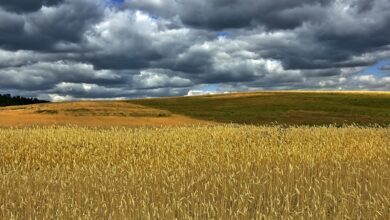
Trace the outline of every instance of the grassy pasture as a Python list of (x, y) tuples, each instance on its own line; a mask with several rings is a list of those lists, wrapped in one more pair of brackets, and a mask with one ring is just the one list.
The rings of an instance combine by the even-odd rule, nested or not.
[(148, 128), (117, 128), (105, 129), (73, 127), (0, 128), (0, 219), (230, 219), (390, 219), (390, 128), (332, 127), (295, 127), (285, 128), (276, 126), (268, 127), (216, 125), (218, 126), (205, 126)]
[(181, 97), (158, 99), (130, 100), (130, 102), (136, 104), (170, 111), (170, 112), (184, 115), (198, 119), (220, 122), (227, 122), (264, 125), (277, 122), (278, 124), (297, 125), (310, 125), (351, 124), (355, 123), (361, 125), (377, 124), (384, 125), (390, 124), (390, 93), (381, 92), (258, 92), (254, 93), (246, 93), (202, 96), (198, 97)]

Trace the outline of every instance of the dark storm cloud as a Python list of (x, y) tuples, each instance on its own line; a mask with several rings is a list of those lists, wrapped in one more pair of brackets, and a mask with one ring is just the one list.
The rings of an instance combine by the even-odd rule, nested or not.
[(206, 0), (169, 0), (165, 1), (153, 0), (126, 0), (125, 5), (130, 8), (135, 8), (147, 11), (154, 15), (160, 15), (165, 17), (178, 15), (182, 22), (186, 25), (198, 28), (204, 28), (217, 30), (231, 28), (246, 28), (255, 25), (262, 25), (270, 29), (291, 29), (300, 26), (303, 22), (310, 21), (315, 21), (321, 18), (323, 14), (320, 9), (333, 1), (325, 0), (281, 0), (277, 1), (261, 0), (248, 0), (244, 1), (236, 0), (216, 0), (212, 1)]
[[(198, 86), (212, 83), (220, 85), (221, 90), (288, 89), (388, 89), (389, 78), (356, 73), (376, 62), (390, 57), (390, 0), (281, 0), (277, 1), (265, 0), (136, 0), (114, 1), (107, 0), (5, 1), (0, 0), (0, 91), (10, 91), (14, 93), (39, 95), (53, 100), (92, 98), (138, 97), (195, 94)], [(381, 71), (389, 71), (384, 66)]]
[(292, 29), (297, 27), (306, 21), (315, 21), (319, 19), (322, 14), (318, 8), (327, 4), (332, 1), (325, 1), (319, 0), (315, 1), (309, 0), (283, 0), (277, 1), (255, 0), (242, 1), (238, 0), (224, 0), (210, 1), (202, 0), (198, 1), (184, 0), (177, 3), (180, 10), (179, 16), (185, 24), (201, 28), (219, 29), (234, 28), (243, 28), (255, 25), (262, 25), (269, 29)]
[[(127, 1), (128, 6), (148, 11), (154, 15), (159, 8), (165, 16), (175, 7), (176, 14), (171, 12), (172, 16), (178, 15), (182, 22), (190, 27), (203, 28), (215, 30), (232, 29), (238, 30), (243, 29), (257, 29), (260, 33), (266, 31), (275, 31), (286, 30), (296, 35), (294, 42), (283, 44), (285, 39), (275, 41), (262, 51), (265, 56), (276, 59), (282, 59), (285, 67), (291, 69), (305, 69), (328, 68), (334, 66), (341, 67), (351, 56), (379, 49), (384, 46), (390, 44), (390, 13), (388, 0), (367, 1), (363, 0), (337, 1), (304, 1), (300, 0), (272, 1), (258, 0), (248, 1), (228, 0), (208, 1), (204, 0), (158, 1), (147, 0), (145, 1)], [(252, 41), (254, 47), (263, 46), (263, 42)], [(349, 62), (349, 66), (367, 65), (367, 63), (356, 63)]]
[(0, 7), (1, 7), (7, 10), (17, 12), (31, 12), (36, 11), (40, 9), (44, 6), (51, 6), (56, 5), (64, 1), (62, 0), (0, 0)]
[(5, 11), (0, 9), (0, 37), (0, 47), (10, 50), (18, 50), (22, 49), (33, 50), (53, 50), (56, 44), (76, 44), (80, 42), (83, 35), (88, 27), (98, 21), (102, 16), (102, 9), (99, 4), (91, 0), (83, 0), (79, 1), (73, 0), (68, 0), (59, 5), (51, 7), (43, 8), (32, 13), (21, 15)]
[(178, 56), (176, 61), (172, 69), (184, 72), (197, 74), (195, 73), (202, 73), (206, 72), (211, 68), (213, 55), (211, 51), (200, 49), (202, 48), (197, 48), (193, 49), (191, 48), (187, 51), (186, 51)]

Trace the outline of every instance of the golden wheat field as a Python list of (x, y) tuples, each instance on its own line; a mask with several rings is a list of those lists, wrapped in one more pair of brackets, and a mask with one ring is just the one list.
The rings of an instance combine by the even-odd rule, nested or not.
[(0, 219), (390, 219), (390, 128), (337, 127), (295, 127), (285, 128), (277, 126), (209, 125), (199, 126), (148, 128), (89, 128), (73, 126), (61, 126), (18, 128), (0, 128)]

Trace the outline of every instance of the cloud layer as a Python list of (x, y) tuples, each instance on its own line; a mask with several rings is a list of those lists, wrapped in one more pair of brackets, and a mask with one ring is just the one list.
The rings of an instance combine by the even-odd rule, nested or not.
[(192, 94), (204, 85), (215, 84), (222, 90), (285, 89), (358, 89), (389, 90), (389, 61), (371, 72), (362, 71), (379, 61), (388, 59), (390, 55), (390, 2), (386, 0), (283, 0), (279, 1), (259, 0), (240, 1), (236, 0), (101, 0), (56, 0), (6, 1), (0, 0), (0, 91), (55, 100), (94, 98), (125, 98)]

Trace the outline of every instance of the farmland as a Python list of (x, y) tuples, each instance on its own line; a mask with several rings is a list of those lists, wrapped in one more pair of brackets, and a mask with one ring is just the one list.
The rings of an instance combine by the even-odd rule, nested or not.
[(308, 92), (296, 91), (294, 92), (258, 92), (217, 95), (211, 95), (196, 97), (180, 97), (160, 99), (154, 99), (134, 100), (130, 103), (161, 109), (199, 119), (225, 123), (233, 123), (263, 125), (274, 123), (289, 125), (302, 125), (357, 124), (364, 125), (377, 124), (386, 125), (390, 124), (390, 93), (382, 92)]
[(103, 129), (83, 128), (71, 126), (64, 127), (0, 129), (0, 219), (57, 218), (118, 219), (124, 218), (199, 219), (217, 218), (252, 219), (300, 218), (327, 219), (390, 219), (390, 132), (389, 128), (331, 127), (293, 127), (289, 128), (222, 125), (207, 126), (150, 128), (119, 128)]
[(253, 92), (249, 93), (238, 93), (219, 95), (212, 95), (193, 97), (182, 97), (147, 99), (124, 101), (93, 101), (40, 104), (22, 106), (0, 107), (0, 126), (62, 125), (73, 124), (83, 126), (109, 127), (114, 126), (139, 126), (192, 125), (216, 123), (230, 123), (260, 125), (278, 124), (283, 125), (315, 125), (319, 126), (334, 125), (350, 125), (355, 124), (364, 126), (379, 125), (385, 126), (390, 124), (390, 93), (382, 92)]
[(94, 127), (131, 126), (158, 126), (177, 125), (200, 124), (206, 124), (210, 123), (203, 120), (194, 119), (181, 115), (171, 113), (171, 112), (119, 101), (97, 102), (87, 102), (73, 102), (57, 103), (41, 104), (22, 106), (13, 106), (0, 108), (0, 126), (5, 127), (15, 126), (22, 127), (30, 126), (65, 125), (76, 125)]
[(119, 101), (48, 103), (0, 108), (0, 219), (221, 219), (390, 219), (390, 93), (348, 93), (262, 92), (207, 96)]

